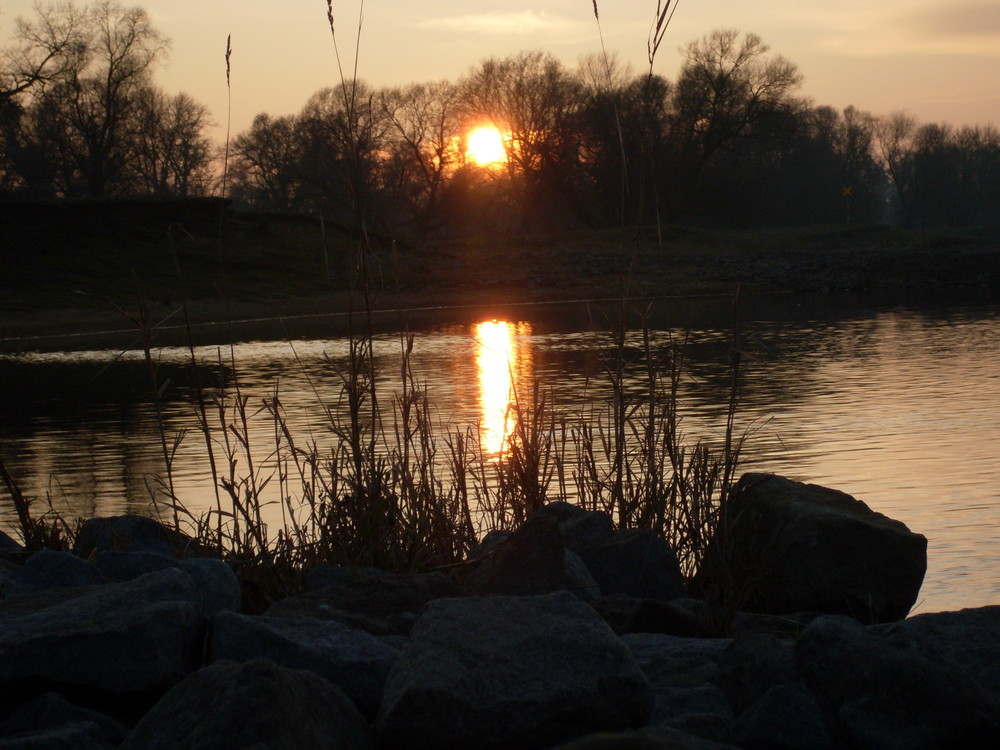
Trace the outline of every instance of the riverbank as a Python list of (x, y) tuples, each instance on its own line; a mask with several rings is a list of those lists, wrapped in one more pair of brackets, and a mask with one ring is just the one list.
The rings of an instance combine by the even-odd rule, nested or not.
[[(163, 343), (184, 343), (190, 323), (197, 343), (290, 335), (341, 334), (359, 326), (351, 316), (367, 306), (358, 281), (356, 243), (347, 231), (322, 225), (311, 217), (227, 213), (221, 228), (210, 203), (140, 205), (116, 212), (105, 202), (95, 214), (86, 206), (67, 212), (55, 204), (20, 213), (8, 205), (0, 219), (0, 255), (5, 271), (0, 277), (0, 350), (76, 348), (125, 345), (137, 337), (142, 315)], [(619, 298), (624, 290), (634, 298), (730, 295), (739, 287), (743, 294), (828, 293), (850, 292), (874, 295), (956, 292), (987, 296), (1000, 290), (1000, 229), (922, 232), (871, 226), (732, 231), (670, 226), (657, 233), (656, 227), (427, 242), (418, 246), (375, 236), (368, 259), (368, 307), (377, 311), (376, 326), (397, 327), (400, 313), (417, 316), (463, 307), (489, 317), (519, 305)]]

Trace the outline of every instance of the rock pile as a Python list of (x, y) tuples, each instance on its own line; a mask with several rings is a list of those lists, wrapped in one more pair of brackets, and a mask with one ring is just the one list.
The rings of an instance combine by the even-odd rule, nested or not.
[(748, 611), (735, 614), (725, 637), (715, 637), (710, 606), (688, 594), (670, 547), (646, 531), (616, 531), (607, 515), (560, 503), (548, 504), (515, 531), (486, 538), (460, 582), (437, 573), (406, 575), (322, 565), (310, 572), (307, 592), (274, 603), (264, 615), (242, 613), (239, 581), (226, 563), (203, 556), (193, 543), (147, 519), (129, 516), (88, 521), (75, 552), (27, 552), (0, 542), (0, 748), (146, 749), (453, 748), (905, 748), (994, 748), (1000, 733), (1000, 606), (903, 618), (919, 589), (925, 540), (848, 496), (763, 475), (745, 476), (716, 546), (717, 555), (695, 583), (701, 592), (732, 585), (736, 569)]

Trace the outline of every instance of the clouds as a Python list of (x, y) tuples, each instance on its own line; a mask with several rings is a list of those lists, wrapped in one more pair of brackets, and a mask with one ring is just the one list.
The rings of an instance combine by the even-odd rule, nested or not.
[(817, 44), (826, 51), (847, 56), (884, 57), (903, 55), (951, 55), (1000, 56), (1000, 5), (994, 0), (962, 0), (948, 4), (888, 0), (877, 6), (867, 3), (846, 2), (841, 4), (823, 3), (821, 7), (813, 6), (812, 12), (800, 11), (799, 22), (813, 26)]
[(1000, 5), (996, 1), (986, 2), (980, 0), (976, 2), (966, 2), (940, 7), (928, 8), (916, 13), (908, 23), (914, 32), (932, 38), (948, 37), (956, 39), (964, 38), (974, 40), (981, 37), (991, 38), (996, 44), (1000, 39)]
[(547, 32), (562, 30), (575, 22), (557, 17), (544, 11), (529, 10), (519, 11), (492, 11), (485, 13), (476, 13), (430, 19), (417, 24), (418, 28), (433, 30), (443, 30), (458, 33), (496, 35), (515, 35), (524, 36)]

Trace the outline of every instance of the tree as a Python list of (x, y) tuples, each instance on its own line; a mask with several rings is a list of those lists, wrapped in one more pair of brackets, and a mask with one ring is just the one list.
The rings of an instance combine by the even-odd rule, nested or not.
[(480, 64), (461, 82), (467, 129), (476, 124), (490, 124), (504, 135), (511, 190), (518, 196), (521, 209), (521, 230), (527, 229), (541, 216), (552, 217), (580, 209), (581, 203), (572, 192), (572, 182), (568, 175), (578, 167), (581, 146), (576, 118), (579, 110), (580, 86), (553, 56), (540, 52), (526, 52), (503, 59), (491, 58)]
[(299, 193), (299, 135), (297, 118), (290, 116), (274, 118), (262, 112), (255, 117), (249, 129), (234, 139), (230, 150), (232, 161), (230, 168), (233, 198), (259, 209), (281, 211), (293, 210), (298, 207)]
[(749, 137), (768, 137), (781, 122), (779, 115), (793, 105), (790, 94), (802, 81), (794, 64), (777, 55), (768, 55), (769, 47), (755, 34), (726, 29), (714, 31), (700, 40), (690, 43), (684, 51), (684, 62), (675, 89), (674, 100), (675, 134), (688, 158), (693, 174), (697, 174), (719, 150), (739, 139)]
[(150, 86), (138, 92), (136, 118), (134, 171), (140, 187), (150, 194), (183, 197), (194, 194), (204, 194), (208, 189), (211, 177), (209, 168), (212, 156), (212, 144), (204, 132), (209, 123), (208, 109), (185, 93), (170, 96), (157, 88)]
[(461, 155), (459, 147), (461, 118), (459, 88), (451, 83), (443, 81), (429, 84), (417, 84), (381, 91), (377, 99), (388, 124), (389, 161), (394, 167), (395, 178), (389, 183), (398, 202), (406, 207), (419, 233), (423, 234), (441, 219), (441, 197), (446, 181), (460, 164)]
[(86, 14), (80, 12), (70, 1), (35, 6), (36, 18), (32, 20), (17, 18), (14, 36), (16, 44), (0, 52), (0, 100), (10, 100), (28, 91), (60, 78), (68, 71), (82, 67), (88, 50), (86, 24)]
[[(84, 52), (76, 57), (36, 95), (27, 113), (34, 121), (33, 136), (43, 139), (35, 147), (55, 162), (54, 171), (59, 174), (59, 191), (66, 195), (79, 194), (98, 196), (125, 191), (131, 178), (129, 171), (135, 158), (134, 131), (142, 92), (149, 86), (153, 65), (166, 54), (167, 42), (152, 25), (146, 11), (140, 8), (126, 8), (110, 0), (101, 0), (85, 10), (77, 27)], [(59, 13), (76, 13), (68, 4), (57, 9)]]
[(911, 215), (910, 194), (913, 185), (912, 162), (910, 155), (917, 123), (913, 117), (903, 112), (895, 112), (886, 117), (877, 119), (875, 123), (874, 138), (884, 167), (888, 174), (896, 196), (899, 211), (904, 221), (908, 221)]

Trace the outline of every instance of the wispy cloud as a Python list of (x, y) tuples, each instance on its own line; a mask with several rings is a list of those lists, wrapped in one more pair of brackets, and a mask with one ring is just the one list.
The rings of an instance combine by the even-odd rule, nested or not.
[(521, 11), (494, 11), (483, 13), (443, 17), (424, 21), (417, 24), (418, 28), (444, 30), (460, 33), (499, 35), (527, 35), (563, 29), (572, 22), (557, 17), (543, 11), (523, 10)]
[(1000, 5), (996, 1), (986, 2), (980, 0), (976, 2), (966, 2), (939, 7), (925, 9), (914, 14), (904, 22), (913, 32), (929, 38), (959, 38), (974, 39), (982, 37), (992, 37), (995, 41), (1000, 35)]

